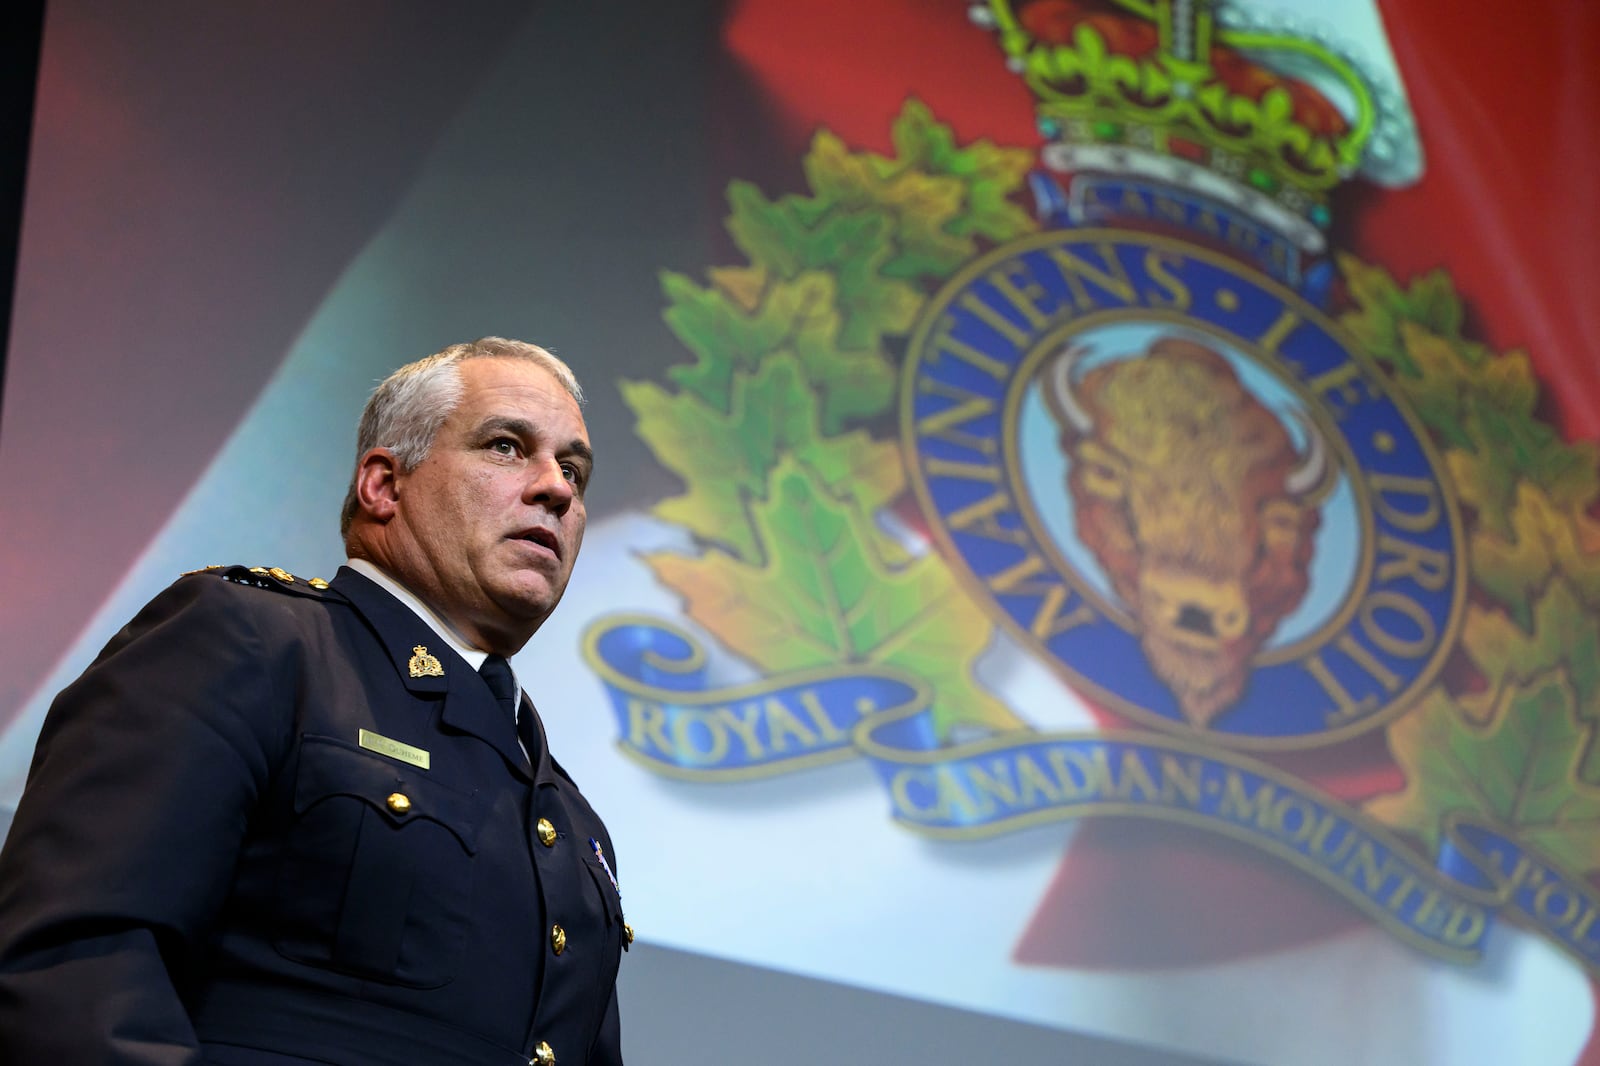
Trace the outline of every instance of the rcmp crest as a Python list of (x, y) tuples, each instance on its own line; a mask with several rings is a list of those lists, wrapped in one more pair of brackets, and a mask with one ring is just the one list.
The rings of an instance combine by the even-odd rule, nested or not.
[[(730, 231), (749, 263), (712, 271), (708, 284), (668, 274), (666, 321), (695, 358), (660, 382), (624, 383), (642, 438), (685, 488), (653, 511), (691, 536), (694, 548), (646, 555), (655, 577), (682, 598), (682, 618), (612, 615), (588, 627), (584, 654), (612, 700), (622, 752), (659, 774), (705, 782), (759, 778), (860, 758), (880, 780), (892, 818), (912, 832), (959, 841), (1068, 817), (1148, 817), (1243, 840), (1333, 889), (1403, 940), (1456, 962), (1478, 959), (1497, 915), (1535, 927), (1600, 972), (1600, 900), (1585, 877), (1600, 863), (1600, 571), (1595, 448), (1565, 443), (1538, 419), (1526, 360), (1492, 353), (1462, 332), (1461, 301), (1442, 272), (1403, 284), (1333, 246), (1339, 191), (1347, 182), (1403, 183), (1422, 165), (1404, 103), (1326, 41), (1257, 27), (1238, 8), (1194, 2), (994, 0), (971, 13), (1036, 99), (1040, 150), (958, 143), (923, 104), (909, 100), (893, 129), (894, 157), (855, 151), (822, 130), (805, 161), (813, 192), (770, 200), (744, 182), (730, 186)], [(1044, 664), (1090, 707), (1097, 728), (1057, 731), (1038, 725), (1048, 709), (1017, 700), (985, 665), (1006, 653)], [(1381, 736), (1400, 789), (1336, 798), (1307, 759)]]
[(1000, 248), (960, 273), (934, 300), (910, 348), (902, 405), (903, 439), (917, 496), (950, 557), (963, 563), (968, 586), (1023, 643), (1070, 672), (1079, 686), (1143, 723), (1195, 732), (1239, 748), (1324, 744), (1391, 718), (1433, 679), (1451, 648), (1464, 597), (1460, 518), (1432, 447), (1371, 366), (1305, 301), (1219, 255), (1147, 234), (1090, 229), (1053, 231)]

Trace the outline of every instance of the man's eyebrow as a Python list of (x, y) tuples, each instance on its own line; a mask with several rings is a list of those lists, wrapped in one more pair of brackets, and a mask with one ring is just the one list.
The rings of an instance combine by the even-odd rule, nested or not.
[[(480, 437), (498, 433), (507, 433), (529, 441), (538, 437), (537, 427), (531, 422), (525, 419), (507, 416), (491, 416), (481, 423), (478, 431)], [(566, 451), (584, 460), (589, 466), (593, 467), (593, 453), (589, 444), (580, 438), (574, 438), (566, 445)]]
[(535, 424), (524, 419), (506, 416), (491, 416), (483, 421), (478, 428), (479, 435), (484, 436), (494, 433), (506, 433), (526, 439), (531, 439), (537, 435)]

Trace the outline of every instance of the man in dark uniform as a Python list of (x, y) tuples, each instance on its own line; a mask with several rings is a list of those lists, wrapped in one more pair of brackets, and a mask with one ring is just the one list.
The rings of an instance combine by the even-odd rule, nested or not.
[(214, 567), (181, 578), (141, 612), (51, 708), (0, 864), (0, 1062), (13, 1066), (140, 1064), (513, 1066), (621, 1062), (615, 977), (632, 932), (623, 919), (611, 843), (603, 824), (547, 750), (538, 717), (507, 664), (559, 602), (580, 547), (592, 460), (576, 382), (568, 368), (538, 347), (489, 337), (401, 368), (375, 391), (361, 421), (358, 459), (342, 521), (350, 562), (330, 584), (272, 568)]

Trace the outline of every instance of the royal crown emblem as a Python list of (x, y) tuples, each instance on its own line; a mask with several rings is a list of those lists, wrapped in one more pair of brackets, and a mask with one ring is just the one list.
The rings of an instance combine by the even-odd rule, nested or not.
[(973, 22), (994, 30), (1009, 65), (1035, 93), (1038, 129), (1048, 141), (1032, 189), (1046, 214), (1077, 225), (1111, 222), (1138, 227), (1171, 228), (1246, 256), (1267, 273), (1320, 303), (1333, 279), (1327, 234), (1334, 218), (1334, 195), (1342, 183), (1357, 175), (1386, 184), (1401, 183), (1417, 174), (1420, 153), (1410, 117), (1395, 90), (1373, 86), (1354, 61), (1306, 29), (1294, 35), (1250, 22), (1246, 13), (1196, 0), (1151, 4), (1110, 0), (998, 0), (971, 8)]

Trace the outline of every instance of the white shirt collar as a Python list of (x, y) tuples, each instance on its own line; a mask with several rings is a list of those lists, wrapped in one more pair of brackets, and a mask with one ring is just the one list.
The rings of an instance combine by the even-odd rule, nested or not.
[(466, 661), (475, 670), (479, 670), (489, 653), (472, 646), (445, 620), (431, 609), (413, 593), (370, 561), (363, 559), (346, 559), (347, 566), (378, 584), (411, 610)]

